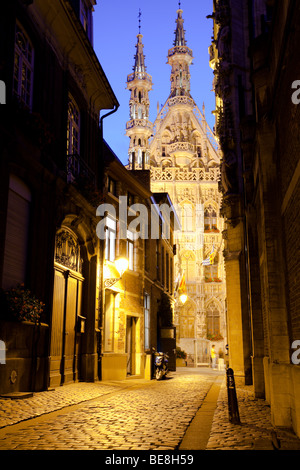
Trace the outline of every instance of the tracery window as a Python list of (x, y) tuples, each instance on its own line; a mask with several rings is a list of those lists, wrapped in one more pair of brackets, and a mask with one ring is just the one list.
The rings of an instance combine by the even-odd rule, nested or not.
[(186, 232), (193, 232), (195, 228), (194, 225), (194, 209), (192, 204), (188, 202), (187, 202), (183, 204), (182, 203), (181, 208), (182, 230)]
[(214, 208), (210, 205), (205, 209), (204, 216), (204, 229), (206, 232), (213, 231), (218, 232), (217, 223), (217, 214)]
[(213, 260), (213, 264), (212, 264), (205, 266), (204, 267), (205, 282), (219, 282), (221, 281), (219, 277), (218, 276), (218, 266), (219, 258), (218, 254), (216, 254)]
[(219, 335), (220, 333), (220, 313), (217, 307), (213, 301), (207, 308), (207, 334), (208, 336), (212, 336)]

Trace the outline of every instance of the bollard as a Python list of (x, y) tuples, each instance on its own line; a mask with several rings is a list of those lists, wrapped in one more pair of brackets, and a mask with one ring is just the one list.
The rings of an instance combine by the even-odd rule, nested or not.
[(234, 424), (241, 424), (240, 421), (236, 391), (235, 386), (234, 373), (232, 369), (228, 367), (227, 372), (227, 383), (228, 403), (229, 417), (229, 421)]

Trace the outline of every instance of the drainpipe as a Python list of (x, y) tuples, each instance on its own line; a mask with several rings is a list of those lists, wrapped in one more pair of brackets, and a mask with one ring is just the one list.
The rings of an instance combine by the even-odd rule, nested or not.
[[(99, 304), (100, 313), (99, 311), (97, 330), (97, 342), (98, 364), (97, 370), (98, 374), (98, 380), (102, 380), (102, 336), (103, 326), (104, 304), (105, 300), (104, 289), (104, 277), (103, 273), (104, 253), (104, 241), (100, 239), (100, 277), (99, 294), (100, 300)], [(104, 150), (103, 127), (103, 120), (117, 111), (119, 107), (119, 104), (115, 105), (113, 110), (104, 115), (100, 119), (100, 124), (101, 154), (102, 158), (101, 181), (100, 179), (101, 189), (102, 189), (104, 185)]]
[(101, 117), (100, 118), (100, 122), (101, 140), (101, 144), (102, 156), (103, 154), (103, 122), (104, 118), (105, 118), (111, 115), (117, 111), (119, 107), (119, 103), (115, 105), (114, 104), (114, 109)]
[(101, 149), (102, 162), (101, 179), (101, 189), (102, 189), (104, 182), (104, 147), (103, 128), (103, 120), (107, 117), (111, 115), (117, 111), (119, 107), (119, 103), (118, 103), (114, 105), (114, 109), (101, 117), (100, 118), (100, 137), (101, 143), (100, 141)]

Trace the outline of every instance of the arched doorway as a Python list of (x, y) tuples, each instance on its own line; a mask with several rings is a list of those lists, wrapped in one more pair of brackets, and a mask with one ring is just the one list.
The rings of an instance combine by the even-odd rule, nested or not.
[(54, 280), (53, 303), (51, 327), (50, 360), (50, 386), (56, 386), (78, 380), (79, 369), (77, 328), (78, 320), (81, 315), (82, 291), (82, 287), (84, 279), (82, 275), (82, 262), (79, 243), (76, 235), (67, 228), (62, 228), (56, 233), (55, 247), (54, 270)]

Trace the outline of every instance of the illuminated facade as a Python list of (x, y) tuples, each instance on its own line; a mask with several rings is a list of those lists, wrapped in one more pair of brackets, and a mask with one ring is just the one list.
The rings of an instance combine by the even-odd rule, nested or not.
[[(183, 25), (182, 10), (178, 9), (174, 45), (168, 52), (168, 62), (171, 67), (171, 91), (166, 103), (159, 112), (153, 125), (148, 121), (148, 109), (151, 78), (146, 72), (140, 35), (138, 35), (137, 52), (135, 58), (135, 68), (136, 86), (132, 87), (132, 73), (128, 78), (127, 84), (131, 92), (130, 106), (131, 120), (127, 125), (127, 135), (131, 138), (129, 150), (129, 166), (137, 170), (151, 168), (151, 190), (156, 193), (168, 193), (175, 207), (181, 223), (181, 230), (176, 233), (176, 240), (177, 249), (175, 261), (174, 279), (185, 277), (188, 297), (187, 301), (183, 306), (177, 298), (175, 306), (175, 323), (177, 327), (177, 345), (187, 353), (190, 360), (199, 363), (208, 362), (210, 339), (216, 343), (216, 350), (224, 350), (226, 338), (225, 297), (225, 276), (223, 258), (223, 241), (222, 237), (223, 221), (219, 214), (221, 199), (218, 187), (220, 156), (216, 139), (206, 122), (204, 107), (202, 111), (197, 107), (190, 93), (190, 66), (193, 59), (192, 50), (187, 47)], [(213, 252), (213, 264), (203, 265), (203, 261)], [(140, 109), (141, 116), (134, 120), (132, 109)], [(142, 64), (142, 68), (137, 71), (136, 64)]]

